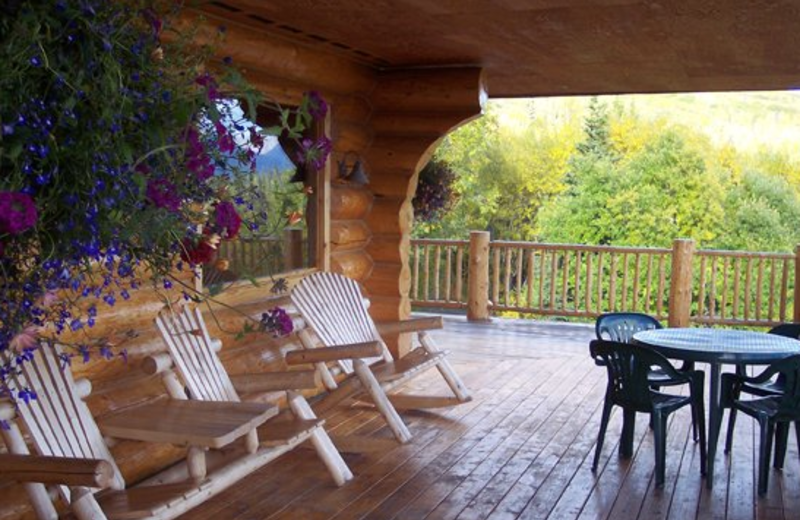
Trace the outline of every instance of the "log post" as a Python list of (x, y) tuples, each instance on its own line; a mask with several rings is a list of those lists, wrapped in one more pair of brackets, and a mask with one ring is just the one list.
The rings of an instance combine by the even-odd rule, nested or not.
[(690, 322), (692, 295), (692, 262), (695, 249), (695, 242), (690, 239), (675, 239), (673, 243), (672, 262), (672, 270), (669, 295), (669, 310), (668, 323), (670, 327), (688, 327)]
[(470, 236), (469, 267), (468, 282), (468, 321), (490, 321), (489, 304), (489, 253), (490, 233), (486, 231), (471, 231)]
[(797, 244), (795, 251), (795, 275), (793, 320), (796, 323), (800, 322), (800, 244)]
[(303, 267), (303, 229), (294, 227), (288, 227), (284, 229), (284, 265), (286, 270), (293, 270)]

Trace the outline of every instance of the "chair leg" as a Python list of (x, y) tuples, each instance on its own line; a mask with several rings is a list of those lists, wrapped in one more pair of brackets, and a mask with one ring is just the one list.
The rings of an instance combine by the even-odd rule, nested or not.
[(772, 440), (774, 432), (774, 426), (772, 422), (765, 418), (759, 418), (760, 434), (760, 444), (758, 482), (758, 494), (762, 495), (766, 494), (769, 476), (769, 464), (772, 445)]
[[(438, 370), (454, 394), (460, 402), (467, 402), (472, 399), (466, 386), (447, 360), (445, 359), (440, 359), (436, 366)], [(430, 335), (424, 332), (420, 332), (418, 336), (421, 345), (429, 354), (434, 355), (440, 351)]]
[(620, 455), (626, 458), (632, 457), (635, 431), (635, 427), (636, 411), (624, 409), (623, 414), (623, 429), (619, 449)]
[(775, 442), (775, 450), (773, 464), (774, 469), (783, 469), (784, 462), (787, 449), (789, 430), (791, 426), (791, 423), (786, 422), (782, 422), (776, 425)]
[(732, 448), (733, 435), (737, 412), (736, 408), (732, 407), (730, 409), (726, 440), (724, 451), (726, 454), (730, 452)]
[(651, 415), (654, 425), (655, 463), (655, 467), (654, 471), (656, 488), (663, 486), (665, 479), (665, 458), (666, 436), (666, 417), (658, 411), (654, 411)]
[(610, 400), (606, 397), (603, 408), (600, 427), (598, 435), (596, 448), (592, 468), (592, 472), (596, 471), (599, 461), (610, 416), (613, 405)]
[(400, 416), (392, 405), (388, 398), (368, 366), (360, 358), (353, 361), (354, 370), (365, 390), (370, 396), (376, 407), (383, 416), (396, 438), (401, 444), (405, 444), (411, 440), (412, 435)]
[[(321, 426), (317, 426), (311, 434), (311, 441), (320, 458), (326, 466), (335, 482), (339, 487), (353, 478), (353, 474), (330, 438), (327, 432)], [(295, 392), (286, 392), (290, 407), (295, 416), (302, 419), (315, 419), (317, 418), (312, 409), (303, 396)]]
[(794, 423), (796, 436), (797, 446), (799, 454), (800, 454), (800, 421), (798, 421)]

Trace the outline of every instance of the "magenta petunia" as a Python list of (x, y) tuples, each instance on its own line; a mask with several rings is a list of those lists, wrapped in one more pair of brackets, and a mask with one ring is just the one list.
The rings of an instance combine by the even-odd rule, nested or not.
[(308, 101), (308, 112), (316, 121), (324, 118), (328, 110), (328, 105), (318, 91), (310, 91), (305, 94)]
[(228, 201), (222, 201), (215, 205), (215, 222), (216, 226), (224, 230), (224, 236), (228, 239), (233, 239), (238, 235), (242, 220), (232, 203)]
[(173, 212), (177, 212), (180, 208), (181, 204), (181, 199), (174, 184), (166, 179), (152, 179), (148, 181), (146, 192), (147, 198), (157, 207), (167, 209)]
[(27, 194), (16, 192), (0, 192), (0, 233), (6, 233), (14, 235), (19, 234), (33, 227), (37, 223), (38, 216), (34, 200)]

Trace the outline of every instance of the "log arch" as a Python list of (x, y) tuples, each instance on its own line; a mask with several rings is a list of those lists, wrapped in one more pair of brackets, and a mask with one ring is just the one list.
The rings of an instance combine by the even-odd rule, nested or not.
[[(411, 308), (409, 296), (411, 274), (408, 260), (413, 213), (411, 202), (416, 190), (419, 172), (428, 161), (436, 147), (447, 133), (480, 115), (486, 98), (481, 69), (472, 67), (379, 72), (376, 89), (371, 97), (373, 108), (372, 127), (375, 139), (366, 154), (371, 176), (370, 188), (374, 196), (372, 209), (365, 220), (373, 235), (366, 249), (373, 261), (372, 272), (364, 283), (372, 301), (371, 314), (378, 321), (405, 319), (410, 315)], [(411, 346), (395, 338), (385, 338), (394, 356), (402, 356)]]

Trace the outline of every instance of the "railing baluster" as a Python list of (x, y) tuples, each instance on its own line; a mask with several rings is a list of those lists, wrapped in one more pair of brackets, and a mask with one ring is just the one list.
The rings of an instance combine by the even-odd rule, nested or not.
[(445, 280), (445, 287), (444, 285), (445, 293), (444, 298), (446, 302), (451, 302), (451, 287), (452, 279), (451, 281), (452, 265), (452, 249), (449, 245), (445, 247), (446, 253)]
[(500, 248), (495, 246), (493, 253), (493, 263), (492, 286), (492, 301), (493, 305), (499, 305), (500, 303), (499, 299), (500, 289)]
[(770, 281), (769, 294), (768, 311), (768, 315), (767, 319), (772, 321), (774, 317), (775, 291), (776, 275), (776, 259), (772, 258), (770, 261)]
[(709, 301), (708, 305), (709, 309), (709, 318), (713, 319), (715, 315), (716, 309), (715, 301), (716, 297), (716, 257), (712, 257), (711, 262), (710, 282), (709, 293)]
[(575, 271), (574, 290), (573, 307), (575, 312), (577, 313), (579, 309), (579, 301), (580, 283), (581, 263), (581, 259), (582, 255), (581, 251), (577, 251), (575, 259)]
[(597, 286), (597, 305), (598, 313), (603, 307), (603, 260), (604, 254), (602, 251), (598, 253)]
[(618, 310), (616, 307), (616, 282), (617, 260), (617, 256), (615, 252), (611, 252), (611, 265), (610, 269), (609, 290), (609, 296), (608, 307), (610, 311), (614, 312)]
[(538, 291), (538, 300), (539, 298), (538, 307), (540, 310), (544, 308), (544, 297), (545, 275), (545, 260), (546, 250), (542, 249), (539, 255), (539, 268)]
[(755, 316), (756, 320), (760, 320), (763, 289), (764, 261), (763, 257), (758, 259), (758, 268), (756, 286), (756, 301)]
[(551, 260), (550, 283), (550, 293), (549, 308), (555, 311), (555, 300), (557, 277), (557, 256), (556, 251), (552, 251)]
[(729, 264), (729, 258), (724, 256), (723, 263), (723, 276), (722, 289), (720, 309), (720, 318), (724, 320), (727, 309), (728, 278)]
[(460, 245), (457, 246), (456, 263), (456, 284), (455, 288), (456, 302), (462, 303), (466, 303), (463, 293), (463, 270), (464, 252), (465, 246)]
[(732, 313), (731, 318), (736, 320), (739, 315), (739, 300), (740, 288), (741, 266), (741, 259), (737, 257), (734, 261), (734, 287), (733, 292)]
[(430, 267), (430, 246), (425, 246), (424, 251), (424, 274), (423, 297), (424, 301), (430, 301)]
[(652, 273), (653, 261), (654, 255), (649, 253), (648, 258), (646, 276), (647, 283), (645, 289), (645, 299), (644, 312), (649, 314), (651, 307), (651, 295)]
[(750, 312), (751, 286), (751, 274), (752, 262), (750, 258), (747, 258), (745, 261), (746, 266), (745, 275), (745, 286), (744, 309), (744, 317), (745, 321), (749, 320)]
[(634, 272), (634, 283), (633, 292), (632, 311), (638, 311), (639, 280), (640, 274), (640, 266), (641, 258), (639, 253), (636, 253), (635, 257)]
[(533, 305), (533, 287), (535, 268), (534, 262), (535, 256), (535, 250), (533, 249), (528, 250), (527, 279), (527, 307), (532, 309)]
[(567, 310), (567, 294), (569, 266), (569, 260), (568, 251), (564, 250), (562, 256), (562, 280), (561, 303), (561, 310)]
[(441, 259), (441, 246), (437, 245), (434, 250), (435, 257), (434, 258), (434, 300), (436, 301), (440, 300), (440, 281)]
[(523, 270), (524, 252), (522, 248), (517, 248), (516, 251), (517, 256), (516, 279), (516, 290), (515, 301), (517, 307), (522, 307), (523, 300), (522, 297)]
[(628, 273), (629, 257), (627, 253), (622, 253), (623, 271), (623, 275), (621, 295), (621, 305), (620, 310), (625, 311), (629, 310), (628, 303)]
[(592, 291), (592, 253), (587, 251), (586, 258), (586, 268), (587, 278), (585, 292), (585, 311), (590, 314), (592, 313), (591, 299)]
[(414, 300), (420, 300), (419, 291), (419, 266), (420, 248), (418, 244), (414, 249), (414, 268), (413, 272), (414, 290)]
[(697, 301), (697, 315), (701, 320), (704, 314), (705, 300), (705, 284), (706, 262), (706, 257), (701, 255), (700, 260), (700, 266), (699, 287)]
[(665, 265), (665, 261), (666, 255), (662, 253), (659, 258), (659, 280), (658, 293), (656, 314), (659, 319), (663, 319), (663, 303), (665, 287), (666, 278)]
[[(786, 321), (787, 311), (788, 277), (791, 264), (789, 259), (784, 259), (782, 270), (781, 283), (781, 291), (779, 315), (779, 321), (784, 322)], [(798, 283), (796, 279), (794, 283)]]
[(510, 283), (512, 271), (511, 264), (512, 266), (512, 248), (507, 246), (505, 253), (505, 258), (504, 267), (505, 271), (504, 282), (504, 300), (506, 307), (511, 305), (510, 295), (511, 291), (510, 287), (511, 287)]

